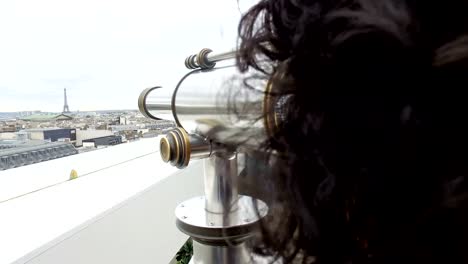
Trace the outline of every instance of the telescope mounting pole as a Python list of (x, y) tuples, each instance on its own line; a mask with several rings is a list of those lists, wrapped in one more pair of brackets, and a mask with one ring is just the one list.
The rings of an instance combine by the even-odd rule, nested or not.
[(168, 133), (166, 137), (161, 140), (161, 155), (165, 161), (174, 165), (179, 164), (181, 168), (189, 163), (184, 161), (187, 157), (203, 159), (204, 165), (204, 196), (194, 197), (178, 205), (175, 211), (176, 217), (176, 224), (179, 230), (192, 237), (194, 254), (190, 264), (239, 264), (252, 263), (250, 251), (246, 243), (256, 232), (259, 220), (266, 215), (268, 208), (264, 202), (255, 198), (238, 194), (238, 172), (237, 153), (210, 142), (203, 140), (200, 136), (193, 134), (188, 134), (181, 128), (176, 128)]

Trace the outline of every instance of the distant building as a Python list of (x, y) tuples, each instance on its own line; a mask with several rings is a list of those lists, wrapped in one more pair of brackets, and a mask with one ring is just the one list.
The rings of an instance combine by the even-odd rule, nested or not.
[(19, 147), (13, 147), (0, 151), (0, 170), (4, 170), (9, 169), (40, 162), (59, 158), (71, 155), (78, 154), (77, 150), (72, 145), (68, 143), (57, 142), (55, 143), (51, 143)]
[(33, 114), (35, 115), (24, 116), (26, 117), (22, 117), (19, 119), (25, 121), (38, 122), (57, 121), (73, 120), (73, 117), (68, 115), (62, 114)]
[(49, 143), (49, 142), (41, 140), (30, 140), (12, 139), (8, 139), (4, 140), (0, 140), (0, 150), (14, 148), (18, 148), (36, 146), (43, 145)]
[(122, 143), (122, 139), (120, 136), (116, 136), (112, 135), (114, 136), (108, 136), (95, 138), (83, 140), (83, 147), (94, 147), (96, 148), (102, 146), (108, 146), (120, 144)]
[(127, 131), (140, 131), (144, 129), (153, 130), (164, 130), (169, 128), (173, 128), (176, 126), (174, 122), (170, 121), (162, 120), (155, 123), (145, 124), (135, 125), (131, 124), (123, 125), (124, 124), (118, 125), (112, 125), (108, 127), (114, 132)]
[(171, 128), (173, 128), (177, 125), (174, 122), (166, 120), (161, 120), (157, 122), (149, 124), (145, 124), (145, 128), (153, 130), (163, 130)]
[(13, 125), (9, 124), (10, 125), (4, 125), (0, 126), (0, 133), (7, 132), (16, 132), (17, 127), (15, 126), (17, 125)]
[(72, 128), (43, 128), (39, 129), (28, 129), (23, 131), (30, 133), (30, 139), (37, 140), (46, 140), (52, 142), (60, 141), (58, 140), (61, 139), (69, 139), (69, 141), (73, 143), (76, 142), (76, 129)]
[(134, 125), (111, 125), (110, 128), (113, 132), (128, 131), (136, 131), (140, 129), (141, 127), (142, 126)]
[(119, 116), (119, 125), (127, 125), (127, 118), (123, 116)]
[(16, 120), (12, 120), (8, 121), (9, 120), (2, 120), (4, 121), (0, 121), (0, 133), (9, 133), (18, 131), (20, 129), (20, 125), (18, 124), (17, 124)]
[(76, 146), (79, 147), (83, 145), (83, 140), (91, 139), (96, 138), (109, 136), (113, 136), (114, 135), (111, 131), (107, 130), (101, 130), (89, 129), (87, 130), (77, 130), (76, 133)]
[(145, 138), (150, 138), (159, 136), (162, 133), (158, 131), (150, 131), (152, 132), (147, 132), (142, 134), (142, 137)]
[(16, 133), (16, 138), (21, 141), (30, 141), (31, 137), (30, 139), (30, 133), (27, 132), (23, 130)]
[(16, 140), (17, 138), (17, 133), (11, 132), (4, 132), (0, 133), (0, 141), (5, 140)]

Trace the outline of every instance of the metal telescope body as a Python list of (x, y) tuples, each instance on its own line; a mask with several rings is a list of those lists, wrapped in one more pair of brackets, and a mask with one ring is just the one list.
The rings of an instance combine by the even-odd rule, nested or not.
[[(265, 109), (264, 90), (250, 90), (242, 87), (245, 76), (241, 75), (233, 64), (225, 66), (206, 69), (197, 69), (190, 72), (183, 77), (174, 89), (169, 91), (162, 87), (155, 87), (144, 90), (140, 98), (139, 110), (148, 117), (155, 119), (162, 119), (175, 121), (178, 127), (182, 128), (190, 134), (194, 133), (223, 144), (235, 144), (247, 140), (249, 145), (256, 146), (265, 139), (265, 125), (262, 119)], [(258, 82), (257, 87), (266, 87), (265, 83)]]
[[(213, 55), (210, 50), (204, 49), (197, 54), (188, 57), (185, 62), (186, 67), (192, 70), (182, 78), (174, 89), (155, 87), (144, 90), (141, 94), (138, 101), (140, 111), (146, 116), (153, 119), (175, 121), (178, 127), (170, 131), (160, 140), (160, 152), (163, 160), (181, 169), (187, 167), (191, 159), (204, 159), (204, 196), (195, 197), (180, 204), (175, 210), (176, 224), (180, 230), (193, 238), (194, 254), (190, 263), (199, 264), (229, 263), (227, 264), (254, 263), (246, 243), (257, 230), (259, 220), (267, 214), (268, 206), (261, 200), (238, 194), (237, 182), (238, 176), (238, 154), (241, 150), (235, 146), (240, 142), (244, 146), (257, 147), (266, 137), (271, 118), (264, 118), (269, 108), (269, 101), (263, 90), (242, 89), (244, 76), (239, 73), (234, 65), (235, 51)], [(227, 62), (226, 66), (216, 67), (216, 62)], [(268, 89), (267, 85), (260, 82), (254, 85)]]

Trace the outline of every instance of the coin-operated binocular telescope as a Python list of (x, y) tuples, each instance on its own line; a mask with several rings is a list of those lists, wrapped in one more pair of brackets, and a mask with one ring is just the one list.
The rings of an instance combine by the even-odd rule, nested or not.
[[(160, 153), (163, 160), (181, 169), (187, 167), (191, 160), (204, 159), (204, 183), (205, 195), (182, 202), (175, 210), (177, 227), (183, 232), (193, 238), (194, 254), (191, 263), (197, 264), (242, 263), (252, 263), (251, 256), (246, 243), (256, 231), (259, 220), (267, 214), (268, 206), (261, 200), (238, 194), (238, 154), (259, 146), (274, 126), (276, 118), (271, 109), (275, 105), (269, 95), (270, 85), (259, 83), (251, 85), (256, 89), (241, 88), (246, 78), (238, 72), (234, 62), (236, 51), (218, 54), (213, 54), (209, 49), (204, 49), (197, 54), (188, 57), (185, 62), (186, 67), (192, 70), (182, 78), (174, 89), (155, 87), (144, 90), (138, 100), (139, 109), (146, 117), (158, 120), (174, 120), (178, 127), (171, 130), (160, 140)], [(218, 66), (221, 62), (226, 65)]]

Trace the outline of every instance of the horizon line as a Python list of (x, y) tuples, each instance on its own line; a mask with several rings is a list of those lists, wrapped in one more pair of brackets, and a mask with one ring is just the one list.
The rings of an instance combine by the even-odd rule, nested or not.
[[(81, 111), (81, 110), (67, 112), (70, 113), (88, 112), (103, 111), (139, 111), (139, 110), (135, 108), (136, 109), (110, 109), (92, 110), (85, 110)], [(20, 110), (18, 111), (0, 111), (0, 113), (10, 113), (29, 112), (35, 112), (52, 113), (65, 113), (62, 111), (52, 111), (34, 110)]]

